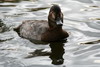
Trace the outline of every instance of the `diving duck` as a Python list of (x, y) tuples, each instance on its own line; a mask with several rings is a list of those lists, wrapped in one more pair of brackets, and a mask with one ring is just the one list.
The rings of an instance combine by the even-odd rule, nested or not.
[(17, 28), (15, 29), (21, 37), (31, 40), (37, 40), (45, 42), (53, 42), (57, 41), (62, 40), (68, 37), (69, 35), (67, 32), (62, 29), (63, 23), (63, 13), (61, 11), (60, 7), (57, 5), (53, 5), (50, 9), (48, 17), (48, 21), (44, 20), (29, 20), (23, 21), (21, 25)]

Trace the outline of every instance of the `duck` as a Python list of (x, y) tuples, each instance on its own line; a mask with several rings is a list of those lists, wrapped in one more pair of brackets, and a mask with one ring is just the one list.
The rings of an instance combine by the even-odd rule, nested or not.
[(27, 39), (32, 40), (37, 40), (45, 42), (53, 42), (62, 40), (67, 38), (69, 35), (67, 32), (62, 29), (63, 23), (63, 14), (59, 5), (55, 5), (51, 6), (48, 17), (48, 21), (46, 20), (27, 20), (23, 21), (21, 25), (17, 28), (14, 30), (18, 32), (19, 36), (20, 36)]

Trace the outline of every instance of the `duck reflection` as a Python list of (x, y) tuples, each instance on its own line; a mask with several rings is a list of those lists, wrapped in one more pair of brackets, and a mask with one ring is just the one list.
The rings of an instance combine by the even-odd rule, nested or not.
[(67, 41), (62, 41), (64, 42), (53, 42), (49, 44), (51, 45), (49, 45), (51, 49), (51, 51), (43, 51), (46, 49), (37, 49), (33, 52), (30, 52), (28, 56), (24, 58), (30, 58), (40, 56), (50, 56), (48, 57), (52, 60), (52, 64), (56, 65), (60, 65), (63, 64), (64, 60), (63, 56), (65, 52), (64, 49), (65, 51), (64, 47), (64, 43)]
[(50, 45), (49, 45), (51, 49), (50, 59), (52, 60), (52, 64), (58, 65), (63, 64), (64, 61), (63, 56), (64, 52), (65, 54), (64, 48), (64, 44), (62, 43), (57, 42), (55, 43), (50, 43)]

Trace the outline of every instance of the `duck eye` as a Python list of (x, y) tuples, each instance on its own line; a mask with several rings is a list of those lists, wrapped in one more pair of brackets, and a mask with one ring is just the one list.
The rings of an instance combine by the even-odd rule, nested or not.
[(61, 18), (63, 18), (63, 14), (61, 12), (60, 14)]
[(55, 15), (56, 14), (52, 13), (52, 18), (55, 19)]

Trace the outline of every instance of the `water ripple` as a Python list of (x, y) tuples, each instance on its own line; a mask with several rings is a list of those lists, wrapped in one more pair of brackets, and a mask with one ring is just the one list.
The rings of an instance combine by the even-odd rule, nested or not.
[(28, 56), (30, 52), (34, 52), (34, 50), (47, 49), (51, 50), (47, 43), (46, 45), (38, 44), (31, 43), (29, 40), (19, 37), (17, 33), (13, 31), (13, 28), (15, 28), (19, 26), (24, 20), (39, 20), (43, 19), (47, 20), (48, 13), (50, 8), (52, 5), (53, 4), (59, 4), (64, 14), (64, 24), (63, 28), (69, 33), (68, 42), (62, 44), (65, 44), (64, 49), (65, 49), (64, 53), (65, 52), (64, 56), (65, 62), (61, 67), (80, 67), (80, 65), (83, 67), (87, 67), (88, 64), (88, 67), (100, 67), (96, 65), (100, 65), (100, 27), (100, 9), (99, 0), (64, 0), (66, 1), (58, 0), (22, 0), (20, 1), (15, 3), (9, 2), (0, 3), (0, 19), (2, 19), (2, 21), (8, 28), (9, 26), (10, 31), (5, 31), (4, 33), (0, 33), (0, 65), (1, 67), (5, 66), (6, 67), (10, 66), (11, 67), (25, 67), (23, 66), (32, 67), (38, 67), (42, 66), (43, 67), (49, 67), (47, 66), (53, 67), (55, 67), (51, 65), (51, 61), (49, 57), (48, 59), (48, 56), (44, 57), (45, 56), (34, 57), (26, 59), (24, 57)]

